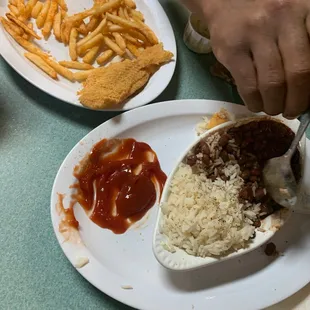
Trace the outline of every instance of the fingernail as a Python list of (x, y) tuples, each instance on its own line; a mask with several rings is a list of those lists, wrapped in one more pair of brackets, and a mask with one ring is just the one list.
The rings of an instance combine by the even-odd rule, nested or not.
[(293, 116), (283, 115), (283, 117), (289, 120), (293, 120), (297, 118), (299, 116), (291, 117)]

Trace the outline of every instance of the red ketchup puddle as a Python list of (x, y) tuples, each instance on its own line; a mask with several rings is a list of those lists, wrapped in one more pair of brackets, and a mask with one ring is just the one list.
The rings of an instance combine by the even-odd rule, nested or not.
[(155, 203), (157, 198), (157, 192), (161, 195), (165, 183), (167, 178), (165, 174), (161, 169), (156, 153), (145, 143), (138, 142), (133, 139), (104, 139), (97, 143), (92, 149), (90, 153), (74, 170), (74, 175), (78, 181), (72, 186), (77, 189), (77, 193), (72, 196), (73, 202), (70, 206), (71, 210), (77, 201), (84, 209), (94, 223), (103, 228), (109, 229), (116, 234), (123, 234), (131, 225), (140, 220)]

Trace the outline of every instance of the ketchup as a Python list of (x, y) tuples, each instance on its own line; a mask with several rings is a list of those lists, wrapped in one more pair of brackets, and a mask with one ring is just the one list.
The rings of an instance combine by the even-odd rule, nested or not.
[(117, 234), (123, 234), (134, 223), (141, 219), (155, 203), (157, 198), (157, 190), (161, 194), (167, 177), (161, 169), (156, 153), (145, 143), (138, 142), (133, 139), (104, 139), (97, 143), (93, 148), (87, 158), (82, 161), (80, 165), (75, 168), (74, 174), (78, 182), (75, 185), (77, 192), (73, 197), (84, 209), (88, 213), (91, 220), (99, 226), (110, 230)]

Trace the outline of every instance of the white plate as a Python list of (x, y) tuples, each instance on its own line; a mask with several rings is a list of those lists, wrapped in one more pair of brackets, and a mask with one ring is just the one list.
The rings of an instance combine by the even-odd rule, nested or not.
[[(263, 231), (256, 230), (256, 237), (252, 240), (247, 248), (242, 248), (225, 256), (219, 258), (211, 257), (198, 257), (187, 254), (184, 250), (176, 248), (174, 253), (167, 251), (162, 245), (169, 243), (169, 239), (160, 232), (160, 224), (163, 220), (163, 215), (162, 210), (160, 207), (159, 210), (155, 226), (153, 241), (153, 252), (158, 261), (165, 267), (172, 270), (179, 271), (194, 270), (212, 264), (222, 262), (226, 260), (238, 257), (256, 249), (264, 244), (273, 237), (276, 231), (275, 224), (278, 228), (285, 224), (292, 212), (289, 210), (280, 210), (274, 213), (262, 220), (261, 227), (265, 230)], [(170, 195), (170, 188), (174, 175), (178, 169), (179, 164), (183, 161), (187, 154), (202, 140), (218, 131), (228, 128), (237, 124), (244, 124), (255, 119), (258, 120), (267, 119), (266, 115), (259, 116), (228, 122), (217, 126), (204, 133), (195, 141), (190, 143), (176, 162), (168, 178), (164, 188), (160, 203), (166, 203)], [(277, 118), (296, 133), (299, 127), (300, 123), (298, 120), (287, 120), (279, 116)], [(301, 157), (304, 158), (304, 153), (306, 141), (306, 137), (304, 136), (301, 141), (300, 145)]]
[[(164, 45), (164, 48), (170, 51), (175, 55), (174, 60), (160, 68), (154, 75), (146, 86), (139, 94), (132, 98), (125, 104), (109, 110), (115, 111), (128, 110), (147, 104), (159, 96), (169, 83), (173, 75), (175, 69), (177, 53), (174, 32), (167, 16), (160, 4), (157, 0), (136, 0), (137, 8), (144, 14), (146, 22), (153, 30)], [(0, 53), (10, 66), (28, 81), (43, 91), (59, 99), (77, 106), (83, 107), (78, 99), (77, 92), (81, 87), (80, 83), (73, 83), (59, 76), (59, 81), (55, 81), (49, 77), (29, 61), (23, 55), (25, 50), (14, 41), (0, 26)], [(48, 41), (42, 39), (41, 41), (35, 40), (42, 49), (50, 52), (58, 60), (70, 60), (67, 47), (57, 41), (52, 33)], [(79, 1), (71, 0), (66, 0), (70, 13), (76, 13), (92, 6), (93, 0), (83, 0)], [(8, 0), (0, 0), (0, 15), (3, 16), (8, 11), (7, 6)]]
[[(51, 215), (54, 229), (59, 243), (69, 260), (74, 264), (78, 256), (88, 256), (89, 264), (78, 270), (87, 280), (103, 292), (124, 303), (139, 309), (151, 310), (234, 309), (242, 310), (261, 309), (282, 300), (296, 292), (310, 281), (309, 265), (310, 257), (310, 217), (294, 214), (283, 229), (272, 239), (282, 254), (276, 260), (266, 256), (260, 248), (241, 257), (195, 271), (180, 273), (171, 272), (161, 266), (152, 253), (152, 238), (158, 206), (152, 208), (142, 227), (129, 230), (123, 235), (116, 235), (95, 225), (86, 217), (82, 208), (76, 205), (75, 214), (81, 225), (80, 232), (84, 245), (77, 245), (63, 242), (63, 238), (58, 231), (59, 218), (55, 209), (57, 198), (57, 192), (67, 194), (66, 204), (72, 191), (68, 188), (74, 181), (72, 174), (73, 168), (95, 143), (104, 138), (118, 137), (120, 138), (131, 137), (147, 143), (156, 151), (163, 170), (169, 174), (180, 155), (195, 137), (195, 127), (203, 115), (212, 114), (224, 107), (236, 114), (248, 114), (244, 107), (231, 104), (205, 100), (184, 100), (150, 105), (123, 114), (103, 124), (91, 132), (74, 147), (61, 166), (55, 180), (51, 197)], [(310, 144), (307, 140), (306, 168), (308, 176), (307, 184), (310, 188)], [(124, 284), (132, 286), (132, 290), (123, 289)]]

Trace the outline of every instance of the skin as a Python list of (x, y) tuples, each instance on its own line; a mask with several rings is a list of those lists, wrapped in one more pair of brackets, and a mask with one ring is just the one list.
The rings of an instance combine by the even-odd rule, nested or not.
[(200, 15), (207, 23), (211, 36), (211, 42), (215, 56), (231, 73), (235, 80), (240, 94), (250, 110), (254, 112), (263, 111), (271, 115), (283, 114), (286, 118), (295, 118), (309, 108), (310, 90), (310, 46), (309, 42), (310, 26), (310, 1), (306, 0), (184, 0), (185, 5), (192, 11)]

